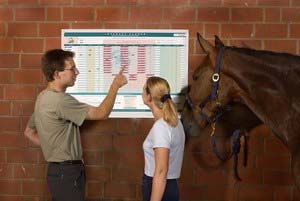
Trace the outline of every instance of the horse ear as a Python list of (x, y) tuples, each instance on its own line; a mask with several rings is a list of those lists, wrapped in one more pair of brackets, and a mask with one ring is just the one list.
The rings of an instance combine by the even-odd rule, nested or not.
[(199, 32), (197, 32), (197, 37), (198, 41), (204, 52), (206, 52), (208, 54), (212, 53), (213, 51), (214, 53), (214, 47), (206, 40), (201, 36)]
[(225, 45), (223, 43), (218, 36), (215, 35), (215, 47), (219, 49), (223, 47)]

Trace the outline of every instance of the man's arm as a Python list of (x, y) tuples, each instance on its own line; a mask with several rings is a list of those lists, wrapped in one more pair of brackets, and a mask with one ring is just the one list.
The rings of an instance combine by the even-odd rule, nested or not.
[(40, 146), (40, 142), (38, 134), (36, 130), (29, 127), (27, 126), (29, 125), (27, 125), (24, 132), (25, 137), (29, 139), (33, 144)]
[(95, 107), (91, 106), (86, 117), (86, 119), (91, 120), (102, 120), (107, 119), (113, 108), (118, 90), (121, 87), (127, 83), (127, 80), (123, 73), (124, 68), (122, 68), (119, 73), (118, 73), (114, 79), (112, 84), (111, 85), (107, 95), (100, 105), (97, 107)]

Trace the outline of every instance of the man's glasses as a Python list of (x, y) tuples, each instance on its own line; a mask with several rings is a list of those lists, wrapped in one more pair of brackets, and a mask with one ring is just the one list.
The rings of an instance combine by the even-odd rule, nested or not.
[(73, 68), (65, 69), (63, 70), (69, 70), (75, 72), (79, 72), (79, 70), (75, 67), (71, 67)]

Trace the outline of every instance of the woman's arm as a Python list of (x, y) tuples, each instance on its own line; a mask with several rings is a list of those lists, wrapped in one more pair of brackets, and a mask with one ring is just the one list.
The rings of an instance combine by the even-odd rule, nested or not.
[(165, 148), (156, 148), (154, 149), (155, 161), (155, 168), (152, 185), (151, 201), (161, 201), (165, 190), (166, 184), (167, 175), (168, 171), (169, 157), (169, 149)]

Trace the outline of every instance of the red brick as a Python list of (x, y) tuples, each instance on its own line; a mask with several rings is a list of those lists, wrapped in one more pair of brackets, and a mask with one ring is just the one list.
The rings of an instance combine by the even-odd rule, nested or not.
[(232, 181), (231, 176), (227, 171), (219, 169), (215, 169), (217, 170), (206, 171), (208, 170), (198, 170), (197, 172), (196, 183), (200, 185), (200, 186), (205, 185), (230, 185)]
[(242, 47), (256, 49), (260, 49), (258, 50), (262, 49), (262, 41), (258, 40), (236, 40), (232, 39), (234, 40), (230, 40), (230, 44), (231, 46)]
[[(107, 197), (116, 197), (121, 198), (119, 197), (125, 198), (123, 197), (130, 198), (135, 198), (136, 194), (136, 189), (135, 184), (129, 184), (111, 183), (106, 183), (104, 189), (104, 196)], [(115, 190), (118, 189), (117, 191)]]
[(275, 51), (278, 52), (285, 52), (295, 54), (297, 53), (297, 45), (296, 40), (267, 40), (265, 41), (264, 42), (266, 51), (267, 50)]
[(46, 175), (46, 167), (47, 165), (28, 164), (27, 164), (15, 164), (14, 167), (14, 178), (19, 179), (45, 179)]
[(42, 39), (14, 39), (14, 50), (15, 52), (28, 53), (36, 53), (43, 52), (43, 43), (44, 43)]
[(110, 176), (111, 174), (110, 169), (105, 167), (96, 167), (86, 166), (86, 170), (87, 180), (92, 181), (98, 181), (105, 182), (110, 180)]
[(22, 148), (26, 147), (27, 144), (24, 138), (21, 134), (17, 133), (18, 134), (0, 134), (0, 147), (17, 148), (19, 147)]
[(96, 11), (96, 20), (99, 21), (103, 22), (104, 21), (128, 21), (128, 9), (123, 7), (105, 7), (101, 8), (97, 8)]
[(114, 168), (112, 174), (112, 180), (116, 182), (127, 182), (134, 183), (132, 182), (138, 183), (142, 180), (143, 170), (144, 169), (126, 168)]
[(220, 25), (216, 24), (205, 24), (204, 27), (204, 33), (203, 37), (207, 38), (206, 39), (210, 38), (214, 38), (215, 35), (220, 35)]
[(0, 131), (6, 131), (15, 132), (20, 131), (20, 118), (16, 117), (0, 117), (0, 123), (1, 121), (0, 127)]
[(283, 21), (292, 22), (299, 22), (300, 20), (300, 8), (283, 8), (282, 11), (282, 19)]
[(2, 163), (6, 163), (7, 162), (6, 159), (6, 150), (0, 150), (0, 162)]
[(4, 53), (11, 52), (12, 50), (12, 42), (13, 40), (9, 38), (0, 38), (0, 53)]
[(94, 20), (94, 18), (95, 12), (93, 8), (63, 8), (63, 20), (68, 21), (90, 21)]
[(239, 188), (241, 189), (240, 190), (239, 195), (240, 200), (254, 200), (252, 201), (261, 200), (269, 200), (271, 201), (273, 196), (272, 189), (271, 187), (257, 186), (243, 186)]
[(11, 8), (0, 8), (0, 21), (11, 21), (13, 18), (13, 12)]
[(238, 189), (234, 187), (229, 187), (223, 186), (225, 187), (219, 186), (210, 186), (212, 187), (208, 187), (207, 192), (207, 199), (210, 200), (217, 200), (222, 201), (220, 200), (227, 201), (237, 200), (238, 196), (237, 197)]
[(102, 135), (82, 135), (82, 144), (83, 148), (90, 149), (98, 149), (103, 150), (112, 148), (112, 136), (109, 134), (106, 134)]
[(280, 21), (280, 8), (265, 8), (265, 21), (270, 22), (276, 22)]
[(194, 8), (182, 8), (178, 9), (170, 8), (165, 8), (164, 11), (164, 15), (163, 19), (166, 21), (174, 21), (178, 22), (183, 21), (183, 22), (192, 21), (194, 22), (196, 19), (196, 9)]
[(263, 12), (262, 8), (232, 8), (231, 13), (232, 11), (232, 21), (243, 22), (253, 22), (262, 21), (263, 19)]
[(90, 151), (84, 150), (83, 155), (84, 163), (87, 165), (103, 165), (103, 160), (104, 162), (103, 152), (101, 151)]
[(274, 200), (277, 201), (282, 201), (293, 200), (292, 197), (292, 191), (290, 187), (288, 185), (287, 187), (283, 186), (284, 187), (274, 187), (274, 194), (276, 199)]
[(140, 150), (142, 147), (143, 142), (145, 138), (144, 137), (144, 136), (126, 135), (118, 135), (120, 136), (115, 135), (113, 141), (113, 145), (115, 150)]
[(300, 1), (296, 0), (292, 0), (292, 4), (291, 2), (292, 6), (300, 6)]
[(45, 18), (45, 9), (43, 8), (16, 8), (15, 11), (15, 20), (18, 21), (43, 21)]
[[(140, 5), (146, 6), (144, 5), (151, 6), (161, 6), (159, 7), (166, 6), (178, 7), (181, 6), (186, 6), (188, 5), (188, 1), (180, 0), (165, 0), (161, 1), (153, 0), (139, 0), (138, 3)], [(131, 0), (132, 5), (134, 3), (136, 2), (133, 0)], [(119, 0), (120, 4), (122, 2), (124, 2)], [(111, 1), (113, 0), (109, 0)]]
[(10, 102), (6, 101), (0, 101), (0, 115), (10, 115)]
[(111, 136), (111, 134), (107, 134), (109, 132), (115, 132), (116, 130), (116, 120), (112, 119), (107, 119), (109, 120), (97, 121), (85, 121), (81, 128), (82, 133), (96, 133), (94, 132), (101, 133), (106, 133), (107, 135), (105, 136)]
[(25, 195), (49, 195), (48, 186), (46, 181), (23, 181), (22, 186), (22, 193)]
[(220, 22), (220, 18), (223, 21), (228, 21), (229, 19), (229, 9), (227, 8), (199, 8), (198, 11), (198, 21), (216, 21)]
[(3, 99), (4, 95), (4, 87), (0, 85), (0, 100)]
[(2, 179), (6, 179), (13, 178), (13, 165), (11, 164), (0, 164), (0, 178)]
[(279, 171), (275, 171), (265, 170), (264, 173), (264, 183), (270, 185), (279, 185), (284, 186), (293, 185), (295, 184), (293, 178), (292, 173)]
[(41, 59), (42, 55), (40, 54), (22, 54), (21, 57), (21, 66), (22, 68), (35, 69), (41, 69)]
[(289, 0), (258, 0), (258, 5), (269, 6), (289, 6)]
[(0, 194), (5, 194), (16, 195), (20, 195), (21, 193), (21, 181), (7, 180), (0, 180)]
[(13, 83), (18, 84), (42, 84), (43, 80), (42, 72), (39, 70), (15, 70), (13, 71), (13, 75), (12, 77)]
[(22, 116), (26, 115), (27, 116), (31, 116), (31, 114), (32, 114), (34, 110), (34, 106), (35, 102), (33, 101), (13, 101), (12, 104), (12, 115), (15, 116)]
[[(38, 150), (22, 149), (11, 149), (7, 150), (7, 162), (10, 163), (37, 163), (38, 155)], [(25, 138), (24, 139), (25, 141)]]
[[(102, 29), (104, 28), (102, 23), (96, 22), (75, 22), (74, 24), (73, 22), (71, 27), (74, 29)], [(123, 23), (119, 26), (119, 28), (122, 27)]]
[(0, 69), (1, 67), (8, 68), (15, 68), (19, 66), (19, 55), (17, 54), (0, 54)]
[(47, 21), (60, 21), (62, 18), (62, 13), (61, 8), (57, 7), (54, 8), (50, 7), (52, 8), (47, 8), (47, 18), (46, 16)]
[(195, 5), (208, 6), (218, 6), (222, 5), (222, 0), (208, 0), (210, 1), (204, 0), (192, 0), (190, 1), (191, 5)]
[(139, 22), (149, 22), (153, 23), (156, 22), (160, 22), (162, 18), (162, 9), (157, 7), (132, 7), (131, 12), (131, 16), (130, 21)]
[(261, 38), (278, 38), (287, 37), (287, 25), (283, 24), (257, 24), (256, 27), (256, 31), (255, 36)]
[(11, 75), (10, 70), (8, 70), (0, 69), (0, 83), (3, 84), (9, 84), (11, 81)]
[(188, 29), (189, 31), (189, 37), (192, 38), (196, 38), (197, 34), (197, 32), (198, 32), (202, 34), (204, 29), (204, 25), (201, 23), (192, 23), (194, 24), (188, 23), (175, 23), (171, 25), (172, 29)]
[(105, 165), (108, 166), (115, 166), (117, 165), (119, 160), (120, 160), (120, 153), (116, 151), (112, 151), (108, 150), (107, 151), (103, 151), (103, 160)]
[(24, 196), (20, 195), (0, 195), (0, 200), (3, 201), (24, 201)]
[(87, 182), (87, 196), (90, 197), (96, 198), (100, 199), (100, 197), (104, 197), (102, 193), (104, 190), (103, 183), (99, 182)]
[(8, 31), (7, 35), (13, 37), (18, 37), (16, 36), (23, 37), (36, 37), (37, 35), (37, 24), (35, 23), (8, 23)]
[(134, 134), (135, 132), (136, 119), (122, 118), (124, 119), (119, 119), (118, 123), (118, 125), (119, 123), (118, 128), (120, 132), (120, 134)]
[(0, 23), (0, 37), (4, 37), (6, 34), (5, 24), (4, 23)]
[(222, 32), (222, 33), (221, 37), (224, 38), (251, 38), (253, 35), (254, 37), (253, 30), (253, 25), (251, 24), (222, 24), (221, 28)]
[[(122, 150), (118, 153), (120, 157), (118, 163), (118, 167), (133, 168), (139, 168), (143, 169), (144, 165), (144, 156), (141, 148), (139, 151), (126, 151)], [(105, 163), (106, 165), (106, 162)]]
[(24, 100), (31, 100), (35, 99), (35, 87), (31, 86), (13, 85), (8, 85), (10, 86), (6, 86), (6, 98), (10, 100), (19, 100), (17, 99)]
[(225, 7), (228, 6), (244, 6), (246, 7), (251, 6), (255, 6), (256, 4), (256, 0), (241, 0), (243, 1), (239, 0), (224, 0), (223, 4)]
[(181, 184), (183, 185), (179, 185), (180, 198), (183, 200), (196, 200), (198, 201), (207, 200), (207, 187), (203, 187), (194, 185)]
[(106, 0), (107, 4), (110, 5), (132, 5), (139, 4), (137, 3), (141, 0)]
[(54, 6), (61, 5), (59, 6), (66, 5), (71, 5), (72, 1), (73, 0), (57, 0), (53, 1), (45, 0), (40, 0), (40, 4), (43, 5), (56, 5)]
[[(90, 5), (88, 6), (93, 5), (102, 5), (104, 4), (104, 0), (74, 0), (74, 5)], [(123, 4), (126, 5), (128, 4)]]
[(39, 35), (42, 37), (60, 37), (61, 35), (61, 29), (68, 29), (69, 27), (70, 26), (66, 23), (45, 23), (40, 25)]
[(35, 7), (38, 3), (38, 0), (25, 0), (27, 1), (21, 0), (6, 0), (8, 1), (8, 5), (16, 5), (20, 6), (21, 5), (26, 6), (30, 6), (35, 5)]
[(140, 135), (143, 135), (148, 134), (148, 133), (153, 125), (154, 121), (153, 119), (138, 119), (137, 122), (137, 129), (136, 133)]
[[(155, 24), (149, 23), (150, 24), (143, 23), (139, 23), (136, 28), (143, 29), (170, 29), (170, 25), (168, 24), (159, 23)], [(132, 28), (133, 27), (136, 25), (132, 24)], [(118, 26), (121, 27), (123, 26)]]
[(299, 38), (300, 36), (300, 25), (298, 24), (290, 24), (290, 37), (293, 38)]

